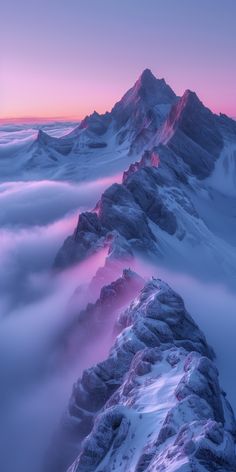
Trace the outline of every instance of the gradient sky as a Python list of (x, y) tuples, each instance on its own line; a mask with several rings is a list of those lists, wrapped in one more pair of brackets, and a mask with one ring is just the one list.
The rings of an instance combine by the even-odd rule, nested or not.
[(1, 0), (0, 27), (0, 118), (8, 117), (35, 116), (81, 117), (95, 110), (102, 112), (110, 108), (134, 82), (144, 68), (151, 68), (155, 75), (166, 80), (179, 95), (187, 88), (195, 90), (204, 103), (217, 112), (223, 112), (236, 117), (236, 0)]

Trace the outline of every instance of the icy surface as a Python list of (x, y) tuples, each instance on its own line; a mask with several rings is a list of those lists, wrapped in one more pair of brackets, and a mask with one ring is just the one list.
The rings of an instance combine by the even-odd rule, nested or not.
[[(86, 371), (76, 385), (56, 448), (60, 453), (55, 472), (65, 469), (81, 451), (71, 470), (118, 471), (136, 472), (157, 470), (202, 472), (208, 470), (223, 472), (236, 470), (233, 440), (234, 419), (224, 396), (220, 391), (211, 350), (195, 324), (187, 314), (179, 297), (160, 281), (151, 282), (123, 316), (123, 311), (141, 288), (143, 281), (124, 268), (139, 265), (141, 276), (162, 273), (182, 294), (216, 350), (221, 379), (233, 403), (236, 399), (233, 376), (235, 353), (234, 326), (236, 271), (235, 165), (236, 123), (225, 115), (216, 115), (206, 108), (194, 92), (188, 90), (179, 99), (163, 79), (156, 79), (148, 68), (109, 113), (100, 116), (96, 111), (79, 123), (16, 125), (2, 125), (0, 131), (0, 207), (0, 221), (5, 227), (1, 233), (1, 275), (2, 311), (1, 350), (4, 367), (1, 379), (3, 397), (2, 406), (2, 429), (5, 433), (0, 456), (2, 470), (21, 468), (31, 472), (42, 472), (42, 450), (72, 382), (87, 367), (105, 358), (117, 332), (121, 333), (107, 360)], [(54, 270), (50, 271), (56, 252), (65, 237), (65, 242), (55, 258)], [(154, 302), (155, 310), (146, 312)], [(8, 385), (14, 386), (9, 396)], [(14, 442), (14, 455), (9, 453)]]
[(182, 299), (166, 284), (160, 280), (152, 279), (144, 288), (139, 295), (119, 319), (120, 334), (111, 350), (107, 360), (84, 372), (82, 378), (75, 384), (67, 416), (63, 425), (64, 435), (62, 445), (57, 452), (61, 460), (48, 470), (65, 470), (66, 463), (79, 451), (79, 456), (68, 470), (72, 472), (93, 471), (151, 471), (156, 470), (191, 471), (193, 466), (195, 471), (216, 470), (233, 471), (236, 466), (234, 437), (236, 430), (232, 411), (219, 387), (217, 370), (212, 360), (213, 354), (201, 332), (185, 309)]

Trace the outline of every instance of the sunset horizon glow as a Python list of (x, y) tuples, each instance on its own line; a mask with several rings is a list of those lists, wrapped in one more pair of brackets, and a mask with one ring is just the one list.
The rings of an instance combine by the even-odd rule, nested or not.
[(1, 17), (0, 39), (3, 46), (0, 62), (1, 69), (0, 80), (0, 121), (61, 120), (79, 121), (96, 110), (99, 114), (110, 110), (114, 105), (135, 82), (145, 68), (150, 68), (157, 78), (164, 78), (179, 97), (187, 89), (194, 90), (202, 102), (214, 112), (236, 117), (236, 65), (233, 59), (236, 46), (234, 20), (236, 13), (236, 2), (232, 0), (225, 0), (224, 4), (219, 0), (181, 0), (181, 4), (170, 0), (150, 0), (148, 5), (141, 0), (136, 0), (134, 10), (132, 1), (121, 0), (115, 3), (104, 0), (88, 0), (79, 4), (76, 0), (69, 0), (67, 7), (53, 0), (49, 4), (46, 0), (42, 0), (40, 5), (34, 0), (26, 0), (22, 3), (15, 0), (10, 0), (2, 6)]

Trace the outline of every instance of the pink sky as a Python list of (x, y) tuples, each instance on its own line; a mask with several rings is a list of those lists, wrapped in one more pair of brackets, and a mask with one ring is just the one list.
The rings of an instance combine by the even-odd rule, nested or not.
[(88, 0), (84, 1), (70, 0), (64, 2), (41, 0), (40, 4), (35, 0), (8, 0), (1, 8), (0, 40), (3, 47), (0, 60), (0, 118), (22, 117), (57, 117), (80, 118), (94, 111), (102, 112), (109, 110), (122, 95), (135, 81), (144, 68), (150, 68), (158, 78), (164, 77), (177, 94), (181, 95), (188, 88), (196, 91), (202, 101), (214, 111), (236, 116), (236, 63), (235, 59), (236, 39), (235, 19), (236, 15), (236, 0), (184, 0), (180, 2), (169, 0), (149, 0), (148, 4), (142, 0), (121, 0), (114, 2), (107, 0)]

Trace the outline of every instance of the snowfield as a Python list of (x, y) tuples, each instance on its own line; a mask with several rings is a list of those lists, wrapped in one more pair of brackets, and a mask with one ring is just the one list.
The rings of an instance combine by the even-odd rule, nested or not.
[(150, 472), (156, 470), (172, 472), (232, 472), (236, 469), (234, 416), (227, 397), (235, 410), (236, 387), (233, 373), (236, 354), (235, 334), (236, 270), (236, 122), (224, 115), (216, 115), (206, 108), (194, 92), (188, 90), (179, 98), (163, 79), (156, 79), (147, 68), (111, 111), (101, 115), (95, 112), (79, 123), (71, 122), (21, 124), (8, 123), (0, 125), (0, 246), (1, 366), (0, 372), (2, 417), (0, 429), (0, 470), (36, 472)]

